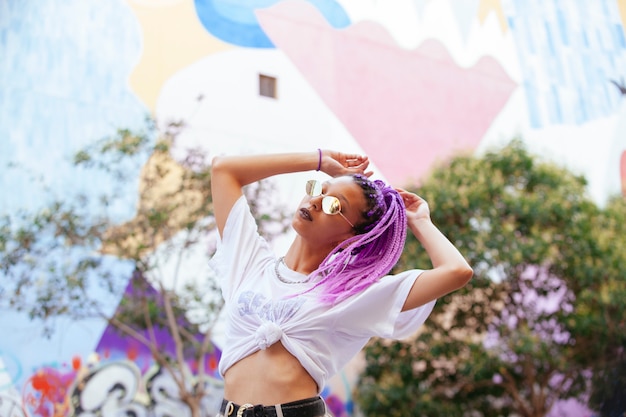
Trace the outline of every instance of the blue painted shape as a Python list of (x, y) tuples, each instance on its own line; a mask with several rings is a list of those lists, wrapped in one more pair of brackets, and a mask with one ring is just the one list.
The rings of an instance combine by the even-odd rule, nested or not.
[(614, 24), (613, 27), (614, 28), (613, 32), (615, 39), (615, 43), (619, 45), (620, 47), (625, 48), (626, 48), (626, 41), (624, 33), (624, 28), (619, 24)]
[(555, 43), (555, 39), (553, 39), (552, 26), (546, 23), (545, 26), (546, 40), (546, 44), (548, 48), (550, 54), (554, 54), (556, 51)]
[[(147, 109), (128, 87), (128, 78), (141, 53), (141, 34), (139, 25), (133, 13), (124, 0), (101, 2), (85, 2), (81, 0), (42, 0), (35, 2), (25, 2), (21, 0), (1, 0), (0, 5), (0, 172), (0, 192), (11, 197), (0, 199), (0, 212), (11, 212), (18, 208), (35, 208), (44, 202), (30, 176), (42, 178), (41, 184), (58, 196), (71, 191), (96, 192), (107, 187), (104, 178), (76, 172), (70, 163), (70, 156), (85, 145), (115, 132), (116, 128), (136, 128), (143, 125)], [(129, 184), (128, 195), (131, 201), (119, 211), (122, 218), (133, 214), (136, 195), (135, 184)], [(21, 166), (24, 170), (8, 169), (9, 163)]]
[(569, 33), (567, 28), (567, 24), (562, 11), (561, 10), (557, 10), (556, 14), (557, 18), (556, 23), (558, 27), (560, 36), (564, 46), (566, 46), (570, 44), (569, 39)]
[[(595, 0), (591, 2), (572, 2), (568, 0), (502, 0), (514, 41), (522, 74), (531, 126), (537, 128), (560, 124), (577, 125), (608, 116), (619, 110), (622, 99), (617, 89), (609, 86), (609, 79), (619, 79), (626, 67), (626, 41), (617, 3), (613, 0)], [(572, 97), (584, 97), (585, 99), (572, 99)]]
[[(125, 0), (114, 0), (103, 2), (87, 2), (83, 0), (39, 0), (35, 2), (19, 0), (0, 0), (0, 194), (0, 216), (21, 209), (36, 211), (46, 204), (50, 194), (57, 198), (83, 193), (93, 197), (115, 186), (105, 176), (75, 169), (70, 162), (71, 155), (88, 144), (114, 133), (117, 128), (135, 129), (144, 125), (144, 119), (148, 110), (128, 87), (128, 78), (141, 53), (141, 31), (135, 16)], [(9, 368), (14, 383), (21, 385), (41, 364), (66, 362), (72, 355), (89, 355), (93, 350), (107, 322), (100, 319), (73, 320), (67, 317), (55, 322), (57, 330), (49, 339), (41, 337), (43, 326), (39, 320), (31, 320), (26, 313), (9, 310), (0, 312), (0, 334), (12, 336), (0, 336), (0, 352), (3, 356), (12, 355), (21, 367)], [(137, 199), (137, 180), (126, 184), (120, 191), (126, 199), (120, 204), (110, 207), (109, 214), (122, 222), (134, 215)], [(111, 272), (121, 271), (129, 277), (128, 262), (110, 258)], [(97, 286), (89, 289), (95, 299), (104, 300), (104, 291)], [(129, 177), (138, 179), (142, 162), (129, 169)], [(118, 303), (114, 297), (106, 303), (112, 311)], [(0, 283), (9, 289), (4, 275), (0, 274)], [(12, 164), (25, 169), (11, 169)], [(42, 192), (44, 186), (50, 193)]]
[[(197, 15), (200, 21), (207, 31), (224, 42), (243, 47), (262, 48), (274, 48), (273, 44), (260, 26), (255, 14), (255, 10), (271, 7), (282, 0), (194, 0)], [(350, 23), (350, 19), (341, 5), (334, 0), (307, 0), (315, 6), (326, 19), (333, 28), (346, 28)]]

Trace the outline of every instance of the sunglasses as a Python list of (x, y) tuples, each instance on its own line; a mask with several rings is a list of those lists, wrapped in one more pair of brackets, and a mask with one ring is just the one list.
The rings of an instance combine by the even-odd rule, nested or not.
[[(331, 215), (335, 215), (339, 214), (353, 229), (354, 225), (345, 217), (341, 211), (341, 205), (340, 201), (337, 197), (328, 195), (324, 195), (322, 199), (322, 211), (327, 214)], [(323, 183), (319, 181), (315, 180), (309, 180), (306, 184), (306, 194), (312, 197), (315, 197), (323, 195), (322, 191), (323, 189)]]

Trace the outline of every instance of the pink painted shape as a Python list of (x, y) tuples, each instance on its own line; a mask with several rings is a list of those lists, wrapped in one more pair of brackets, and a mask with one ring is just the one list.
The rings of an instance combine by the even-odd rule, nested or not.
[(384, 28), (374, 22), (360, 22), (346, 29), (333, 29), (313, 5), (301, 0), (289, 0), (256, 12), (259, 22), (274, 44), (289, 57), (390, 182), (398, 185), (423, 177), (437, 161), (445, 160), (458, 150), (471, 151), (475, 149), (495, 117), (507, 101), (516, 85), (493, 58), (483, 57), (471, 68), (458, 67), (440, 42), (428, 40), (412, 51), (400, 48)]

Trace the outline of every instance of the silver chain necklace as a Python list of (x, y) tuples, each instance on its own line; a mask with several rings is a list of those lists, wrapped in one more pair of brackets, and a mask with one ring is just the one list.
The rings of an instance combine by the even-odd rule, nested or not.
[(280, 274), (279, 270), (279, 266), (281, 263), (286, 266), (285, 262), (284, 261), (284, 256), (277, 259), (274, 268), (276, 276), (281, 282), (288, 284), (299, 284), (308, 282), (310, 280), (310, 276), (307, 276), (306, 279), (298, 281), (293, 281), (286, 279)]

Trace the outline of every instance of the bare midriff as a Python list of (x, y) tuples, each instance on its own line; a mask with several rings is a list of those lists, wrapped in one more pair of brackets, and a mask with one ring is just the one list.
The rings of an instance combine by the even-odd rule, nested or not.
[(247, 403), (269, 405), (279, 404), (313, 397), (318, 394), (316, 383), (300, 363), (279, 341), (265, 350), (260, 350), (237, 362), (226, 371), (224, 377), (225, 389), (224, 398), (240, 405)]

